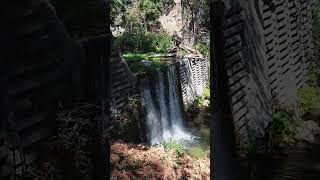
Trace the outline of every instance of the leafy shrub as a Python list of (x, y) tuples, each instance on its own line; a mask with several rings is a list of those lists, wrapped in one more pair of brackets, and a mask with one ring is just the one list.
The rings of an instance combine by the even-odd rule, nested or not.
[(156, 33), (142, 30), (137, 33), (131, 33), (125, 32), (120, 36), (118, 37), (116, 41), (117, 41), (120, 47), (123, 52), (133, 52), (137, 53), (154, 52), (163, 52), (170, 47), (171, 43), (171, 39), (170, 35), (164, 32)]
[(171, 45), (171, 37), (168, 33), (164, 32), (160, 32), (162, 33), (151, 33), (151, 35), (153, 39), (153, 46), (157, 48), (156, 50), (159, 52), (165, 52)]
[(294, 135), (296, 124), (295, 120), (294, 122), (293, 114), (290, 113), (283, 110), (277, 110), (273, 115), (273, 120), (271, 124), (269, 138), (269, 146), (271, 150), (271, 151), (275, 151), (277, 149), (281, 147), (286, 147), (294, 143)]
[(198, 51), (205, 57), (209, 57), (210, 50), (210, 46), (209, 43), (206, 42), (201, 40), (201, 41), (196, 42), (194, 46), (194, 48)]
[(203, 94), (204, 98), (210, 98), (210, 87), (209, 83), (207, 83), (203, 91)]
[(203, 102), (202, 97), (198, 96), (196, 96), (194, 100), (194, 107), (196, 108), (200, 108)]
[(309, 112), (313, 106), (319, 105), (320, 101), (320, 97), (318, 93), (317, 94), (317, 89), (318, 88), (309, 86), (305, 86), (301, 88), (298, 93), (298, 102), (299, 106), (303, 111), (304, 112)]

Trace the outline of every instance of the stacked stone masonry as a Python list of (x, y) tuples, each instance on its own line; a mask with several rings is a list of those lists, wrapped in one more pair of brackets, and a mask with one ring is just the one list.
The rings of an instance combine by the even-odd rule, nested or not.
[(262, 0), (247, 1), (239, 0), (235, 2), (225, 1), (226, 9), (224, 23), (225, 53), (224, 58), (228, 71), (229, 87), (229, 91), (232, 101), (232, 107), (235, 130), (241, 136), (246, 137), (249, 133), (253, 133), (257, 136), (264, 136), (265, 130), (272, 119), (272, 109), (273, 105), (278, 105), (288, 109), (294, 109), (297, 105), (297, 91), (305, 84), (308, 67), (313, 55), (312, 38), (312, 7), (311, 0), (272, 0), (268, 1)]

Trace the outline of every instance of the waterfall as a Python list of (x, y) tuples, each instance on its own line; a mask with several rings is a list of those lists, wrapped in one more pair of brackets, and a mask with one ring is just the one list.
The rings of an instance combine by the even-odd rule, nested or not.
[(155, 82), (156, 90), (156, 99), (151, 95), (149, 84), (147, 79), (141, 79), (142, 89), (142, 101), (146, 110), (146, 115), (147, 135), (150, 143), (154, 144), (158, 143), (172, 139), (177, 140), (192, 140), (192, 136), (190, 134), (186, 133), (183, 124), (183, 116), (180, 98), (181, 98), (178, 92), (178, 85), (177, 73), (174, 65), (170, 65), (166, 74), (167, 79), (167, 83), (165, 83), (165, 74), (159, 69), (156, 70), (156, 84)]
[(181, 97), (178, 96), (178, 84), (177, 73), (174, 65), (170, 65), (167, 74), (168, 78), (169, 98), (170, 116), (170, 120), (172, 124), (172, 128), (173, 134), (172, 138), (174, 139), (181, 140), (179, 139), (191, 140), (191, 135), (186, 133), (183, 124), (183, 117), (181, 104), (180, 99)]
[(159, 103), (160, 112), (162, 127), (162, 136), (164, 140), (167, 140), (171, 138), (172, 137), (171, 124), (169, 117), (168, 110), (168, 108), (166, 104), (165, 94), (165, 90), (164, 85), (163, 75), (160, 69), (157, 69), (157, 81), (158, 79), (156, 86), (157, 84), (156, 92), (157, 90), (157, 96)]
[(161, 142), (162, 135), (161, 128), (161, 124), (159, 121), (159, 115), (156, 108), (155, 104), (150, 91), (149, 82), (147, 79), (143, 79), (141, 80), (142, 92), (142, 101), (143, 103), (146, 108), (146, 120), (147, 130), (148, 128), (147, 136), (151, 144), (155, 144), (156, 143)]

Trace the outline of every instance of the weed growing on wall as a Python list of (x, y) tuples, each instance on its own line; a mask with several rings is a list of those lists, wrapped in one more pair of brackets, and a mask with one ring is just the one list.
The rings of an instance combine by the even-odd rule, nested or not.
[(298, 93), (298, 103), (299, 107), (302, 111), (302, 113), (306, 113), (310, 111), (312, 107), (319, 106), (320, 104), (320, 99), (319, 90), (317, 87), (313, 86), (308, 86), (308, 85), (301, 88)]
[(295, 119), (293, 114), (284, 110), (276, 110), (273, 114), (273, 120), (270, 127), (269, 136), (269, 150), (272, 152), (276, 152), (280, 150), (285, 147), (289, 147), (291, 145), (295, 142), (294, 137), (295, 133), (295, 129), (297, 125), (297, 121)]

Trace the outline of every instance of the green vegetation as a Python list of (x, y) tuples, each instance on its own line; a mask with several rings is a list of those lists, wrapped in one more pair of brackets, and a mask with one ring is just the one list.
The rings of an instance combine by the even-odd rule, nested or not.
[[(153, 28), (157, 28), (159, 25), (156, 20), (159, 16), (169, 8), (175, 2), (172, 0), (138, 0), (128, 1), (124, 2), (123, 0), (112, 0), (111, 3), (112, 12), (111, 15), (112, 26), (116, 25), (120, 25), (127, 28), (132, 29), (137, 25), (143, 24), (149, 30)], [(121, 16), (121, 19), (116, 17)]]
[[(188, 111), (193, 112), (191, 113), (199, 112), (200, 109), (204, 107), (204, 101), (209, 100), (210, 98), (210, 89), (209, 82), (208, 82), (203, 90), (203, 92), (202, 96), (196, 96), (193, 102), (193, 104)], [(209, 110), (209, 108), (206, 108), (206, 110)]]
[(174, 151), (176, 156), (176, 160), (174, 168), (177, 169), (181, 164), (181, 158), (182, 156), (186, 151), (183, 143), (179, 141), (174, 140), (171, 140), (167, 141), (161, 144), (163, 145), (165, 150), (168, 151), (172, 150)]
[[(123, 57), (126, 61), (130, 69), (134, 72), (139, 72), (148, 71), (152, 69), (162, 67), (166, 64), (165, 59), (152, 59), (148, 56), (156, 54), (164, 53), (172, 44), (170, 35), (162, 29), (158, 21), (158, 17), (173, 4), (173, 0), (137, 0), (131, 1), (126, 4), (119, 3), (118, 1), (123, 2), (120, 0), (114, 0), (112, 4), (114, 7), (111, 17), (113, 26), (120, 26), (124, 28), (124, 32), (122, 34), (115, 38), (115, 42), (119, 45), (120, 49), (124, 53)], [(140, 60), (150, 60), (150, 66), (145, 66)], [(116, 17), (121, 16), (121, 19)]]
[(320, 104), (320, 96), (319, 92), (320, 92), (319, 86), (320, 69), (320, 21), (319, 6), (319, 2), (316, 0), (314, 0), (313, 11), (312, 9), (313, 21), (313, 34), (314, 56), (310, 64), (307, 76), (307, 84), (298, 91), (298, 103), (299, 107), (303, 114), (304, 113), (308, 113), (311, 109), (312, 107), (319, 106)]
[(210, 53), (210, 46), (209, 42), (206, 42), (202, 40), (200, 40), (194, 44), (194, 48), (198, 51), (205, 57), (209, 57)]
[(192, 147), (189, 149), (188, 150), (188, 155), (189, 153), (192, 157), (196, 158), (200, 158), (206, 156), (208, 156), (210, 154), (209, 151), (205, 151), (203, 148), (196, 146), (197, 147)]
[(320, 99), (319, 90), (318, 88), (313, 86), (308, 86), (308, 85), (301, 88), (298, 93), (298, 99), (299, 107), (304, 113), (310, 111), (312, 107), (319, 106), (320, 104)]
[(210, 85), (211, 84), (207, 83), (203, 91), (203, 95), (205, 99), (209, 99), (210, 97)]
[(125, 32), (120, 36), (116, 38), (116, 41), (120, 47), (121, 51), (124, 52), (144, 53), (151, 52), (165, 52), (171, 45), (171, 38), (169, 34), (163, 31), (159, 32), (151, 32), (144, 30), (140, 30), (136, 32)]
[[(131, 53), (127, 53), (129, 54), (124, 54), (123, 57), (128, 65), (131, 71), (136, 73), (138, 72), (142, 72), (151, 71), (154, 69), (158, 68), (162, 68), (166, 66), (168, 60), (172, 60), (169, 58), (150, 58), (151, 55), (155, 55), (155, 53), (136, 53), (138, 54)], [(140, 61), (145, 60), (151, 61), (150, 62), (150, 66), (146, 66)]]
[(140, 112), (139, 109), (140, 101), (135, 97), (129, 97), (127, 106), (125, 107), (124, 108), (122, 112), (118, 114), (114, 120), (115, 121), (110, 133), (111, 138), (114, 140), (120, 139), (126, 142), (134, 142), (139, 141), (139, 137), (137, 140), (137, 138), (140, 134), (138, 125), (139, 121), (139, 116)]
[(273, 113), (273, 120), (271, 124), (269, 138), (269, 146), (270, 150), (274, 152), (280, 148), (285, 147), (287, 147), (291, 145), (295, 142), (294, 137), (295, 133), (295, 129), (297, 125), (297, 121), (294, 117), (293, 113), (288, 112), (284, 110), (278, 110)]
[(174, 140), (170, 140), (168, 141), (167, 141), (162, 144), (166, 150), (173, 150), (175, 151), (177, 156), (180, 157), (184, 154), (182, 153), (186, 153), (185, 152), (184, 144), (181, 142)]

